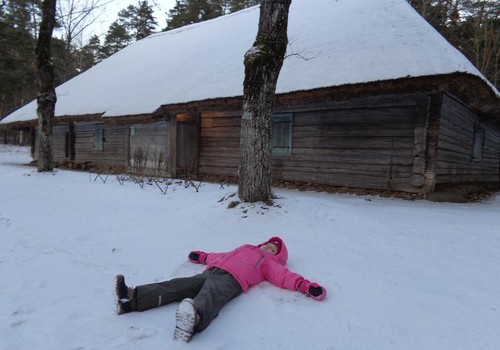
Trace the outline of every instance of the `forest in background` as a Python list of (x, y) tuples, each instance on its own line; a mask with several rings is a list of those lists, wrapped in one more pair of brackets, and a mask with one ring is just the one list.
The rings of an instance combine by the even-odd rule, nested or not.
[[(57, 86), (81, 73), (113, 54), (134, 42), (157, 32), (166, 31), (186, 25), (211, 19), (258, 4), (259, 0), (176, 0), (175, 6), (168, 11), (166, 23), (158, 23), (154, 15), (154, 0), (141, 0), (127, 6), (118, 12), (118, 19), (111, 24), (106, 32), (100, 36), (94, 35), (87, 38), (86, 33), (97, 17), (99, 12), (110, 0), (58, 0), (57, 27), (52, 43), (52, 53)], [(496, 87), (500, 88), (500, 1), (472, 0), (407, 0), (418, 12), (469, 59)], [(0, 0), (0, 119), (36, 97), (38, 90), (37, 76), (34, 64), (36, 43), (40, 21), (40, 10), (41, 0)]]

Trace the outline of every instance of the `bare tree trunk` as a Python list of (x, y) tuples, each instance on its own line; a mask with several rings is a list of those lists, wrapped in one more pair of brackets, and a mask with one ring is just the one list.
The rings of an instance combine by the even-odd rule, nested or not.
[(53, 169), (52, 152), (52, 121), (55, 113), (56, 95), (54, 85), (54, 71), (52, 63), (51, 50), (51, 43), (52, 35), (55, 24), (56, 0), (44, 0), (42, 4), (42, 18), (36, 50), (36, 62), (40, 83), (40, 91), (37, 97), (38, 109), (37, 107), (38, 122), (38, 139), (39, 143), (38, 154), (38, 171), (41, 172), (51, 171)]
[(272, 125), (271, 120), (276, 85), (283, 62), (288, 42), (287, 34), (288, 16), (291, 0), (262, 0), (260, 7), (260, 16), (257, 36), (252, 48), (245, 55), (245, 74), (240, 146), (241, 157), (239, 169), (239, 198), (245, 202), (268, 201), (271, 197), (271, 129)]

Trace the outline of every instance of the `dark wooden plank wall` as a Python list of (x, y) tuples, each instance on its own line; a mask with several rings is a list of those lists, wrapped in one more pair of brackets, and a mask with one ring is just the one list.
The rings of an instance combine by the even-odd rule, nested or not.
[(63, 124), (58, 124), (53, 126), (53, 149), (52, 147), (53, 155), (53, 161), (57, 163), (61, 163), (65, 161), (69, 160), (69, 152), (67, 155), (67, 147), (69, 147), (66, 141), (67, 137), (67, 133), (69, 133), (69, 126), (68, 122)]
[(415, 110), (415, 100), (394, 99), (394, 101), (382, 103), (375, 107), (361, 101), (322, 111), (307, 111), (294, 113), (292, 157), (282, 157), (274, 159), (274, 175), (285, 180), (327, 184), (337, 186), (401, 190), (409, 188), (413, 165)]
[[(103, 165), (101, 164), (123, 166), (127, 166), (127, 141), (129, 130), (129, 125), (105, 125), (101, 123), (92, 122), (84, 123), (75, 123), (75, 162), (85, 162), (89, 161), (96, 165)], [(93, 146), (95, 129), (104, 129), (104, 137), (103, 150), (94, 150)]]
[(177, 175), (190, 175), (197, 171), (199, 164), (198, 165), (199, 157), (199, 129), (198, 118), (194, 117), (193, 118), (184, 120), (178, 118), (176, 125), (177, 129), (176, 140), (176, 171)]
[[(414, 166), (415, 132), (417, 106), (416, 95), (406, 95), (359, 99), (338, 103), (302, 107), (293, 111), (280, 109), (279, 112), (294, 112), (292, 150), (292, 156), (273, 157), (273, 177), (282, 180), (326, 184), (338, 186), (414, 191), (415, 187), (410, 183)], [(240, 113), (234, 112), (212, 113), (201, 113), (201, 138), (200, 171), (209, 174), (237, 176), (239, 157)]]
[[(437, 174), (436, 183), (458, 183), (483, 181), (487, 182), (494, 181), (499, 181), (500, 137), (500, 129), (497, 124), (482, 122), (478, 114), (466, 106), (458, 100), (448, 95), (444, 94), (442, 103), (439, 133), (437, 164)], [(485, 129), (485, 140), (483, 152), (483, 156), (481, 161), (473, 161), (472, 157), (475, 127), (480, 127)]]
[(235, 112), (209, 112), (201, 113), (200, 151), (198, 171), (201, 173), (213, 175), (236, 176), (238, 171), (240, 154), (239, 150), (240, 142), (241, 112), (237, 111)]

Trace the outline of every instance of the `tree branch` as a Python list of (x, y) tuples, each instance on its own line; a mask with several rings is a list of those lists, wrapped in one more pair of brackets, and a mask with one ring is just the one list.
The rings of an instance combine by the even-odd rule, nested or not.
[(293, 42), (296, 40), (290, 40), (289, 44), (288, 42), (289, 49), (290, 48), (289, 53), (285, 55), (284, 59), (286, 59), (289, 57), (296, 57), (305, 61), (308, 61), (314, 59), (320, 55), (321, 54), (320, 52), (316, 54), (317, 55), (311, 57), (306, 55), (308, 53), (304, 50), (295, 51), (293, 47)]

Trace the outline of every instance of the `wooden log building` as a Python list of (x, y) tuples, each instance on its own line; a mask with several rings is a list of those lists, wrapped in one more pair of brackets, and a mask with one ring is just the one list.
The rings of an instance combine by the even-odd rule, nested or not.
[[(446, 42), (422, 19), (403, 0), (373, 0), (373, 9), (363, 9), (368, 13), (382, 8), (402, 17), (400, 24), (410, 31), (401, 46), (407, 56), (408, 47), (415, 44), (414, 51), (424, 54), (444, 46), (443, 68), (458, 60), (456, 67), (426, 70), (426, 58), (413, 58), (423, 60), (421, 75), (412, 71), (415, 64), (411, 60), (402, 65), (397, 57), (399, 73), (374, 79), (348, 80), (337, 84), (334, 77), (323, 81), (322, 72), (333, 68), (313, 59), (299, 63), (303, 69), (319, 70), (318, 86), (294, 81), (294, 69), (283, 69), (285, 83), (294, 84), (292, 88), (278, 88), (272, 120), (273, 179), (277, 181), (320, 184), (353, 188), (400, 191), (420, 194), (431, 193), (438, 184), (500, 183), (500, 94), (466, 59)], [(178, 176), (193, 174), (238, 177), (242, 90), (198, 94), (191, 80), (184, 86), (187, 96), (161, 97), (152, 101), (152, 108), (133, 113), (140, 102), (136, 101), (129, 114), (122, 101), (118, 112), (102, 112), (106, 107), (86, 107), (76, 112), (67, 112), (74, 101), (68, 100), (57, 114), (54, 130), (54, 159), (56, 163), (101, 166), (116, 166), (133, 171), (153, 168), (158, 175)], [(292, 6), (289, 31), (298, 36), (305, 23), (314, 27), (309, 30), (320, 37), (324, 22), (316, 23), (322, 16), (334, 23), (342, 10), (356, 16), (359, 11), (355, 1), (347, 4), (318, 0), (317, 6), (309, 6), (305, 0), (296, 0)], [(171, 47), (171, 42), (180, 38), (193, 41), (187, 56), (192, 55), (196, 34), (214, 37), (228, 25), (243, 24), (248, 20), (256, 29), (257, 7), (182, 29), (170, 35), (159, 35), (144, 39)], [(140, 47), (141, 41), (104, 61), (75, 81), (66, 91), (74, 95), (79, 93), (85, 84), (91, 84), (101, 72), (127, 60), (127, 55), (139, 54), (144, 59), (155, 53)], [(25, 107), (3, 120), (3, 127), (36, 129), (33, 112)], [(225, 82), (219, 74), (213, 82), (205, 76), (193, 81), (211, 91)], [(333, 53), (341, 43), (345, 45), (342, 52), (363, 52), (367, 47), (358, 48), (347, 45), (348, 40), (339, 43), (331, 42)], [(384, 27), (383, 18), (370, 14), (373, 25)], [(381, 50), (372, 54), (371, 62), (382, 59), (387, 52)], [(182, 64), (169, 68), (183, 70), (190, 61), (182, 60)], [(216, 56), (232, 58), (233, 53), (212, 53)], [(253, 39), (250, 35), (244, 47), (249, 48)], [(241, 68), (244, 51), (233, 55), (240, 58)], [(293, 27), (294, 19), (301, 19), (297, 25)], [(429, 37), (420, 37), (423, 30)], [(314, 40), (306, 35), (305, 42)], [(391, 70), (390, 63), (383, 71)], [(174, 91), (172, 86), (164, 91)], [(35, 156), (36, 143), (32, 148)]]

